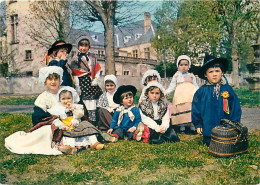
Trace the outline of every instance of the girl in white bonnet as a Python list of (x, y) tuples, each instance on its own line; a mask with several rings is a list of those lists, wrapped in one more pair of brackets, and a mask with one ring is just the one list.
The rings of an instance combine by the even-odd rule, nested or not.
[(98, 101), (97, 105), (99, 118), (98, 125), (99, 129), (103, 131), (108, 131), (106, 130), (110, 129), (110, 124), (112, 120), (113, 115), (115, 111), (120, 105), (115, 103), (113, 100), (113, 97), (117, 89), (117, 79), (115, 75), (106, 75), (104, 78), (105, 90), (106, 92), (101, 95)]
[(175, 125), (179, 125), (180, 127), (180, 132), (183, 133), (185, 132), (185, 126), (189, 126), (192, 133), (196, 133), (194, 125), (192, 124), (191, 117), (191, 105), (194, 93), (195, 93), (198, 88), (198, 86), (196, 82), (196, 79), (194, 75), (188, 72), (189, 69), (191, 65), (191, 60), (189, 59), (191, 58), (186, 55), (182, 55), (178, 57), (176, 65), (177, 65), (178, 70), (174, 75), (168, 88), (165, 93), (166, 96), (168, 96), (175, 90), (173, 98), (172, 109), (172, 124)]
[[(53, 124), (64, 131), (63, 132), (62, 145), (68, 146), (72, 147), (72, 153), (77, 151), (76, 148), (79, 149), (86, 147), (87, 149), (89, 144), (92, 149), (103, 149), (104, 145), (98, 141), (96, 135), (100, 133), (97, 128), (90, 123), (86, 121), (82, 121), (81, 119), (84, 115), (83, 105), (77, 104), (80, 100), (78, 94), (74, 88), (67, 86), (63, 86), (57, 94), (57, 99), (59, 102), (57, 105), (47, 110), (50, 114), (60, 117), (53, 121)], [(65, 153), (67, 153), (67, 148), (59, 149)]]

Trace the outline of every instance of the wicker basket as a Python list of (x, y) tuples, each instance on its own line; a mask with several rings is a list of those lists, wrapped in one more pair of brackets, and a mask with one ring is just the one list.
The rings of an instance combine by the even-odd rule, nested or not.
[(247, 152), (248, 148), (248, 130), (246, 126), (241, 124), (240, 123), (224, 119), (222, 120), (221, 121), (220, 126), (218, 126), (212, 129), (211, 137), (211, 141), (209, 147), (209, 152), (213, 155), (219, 157), (230, 157)]

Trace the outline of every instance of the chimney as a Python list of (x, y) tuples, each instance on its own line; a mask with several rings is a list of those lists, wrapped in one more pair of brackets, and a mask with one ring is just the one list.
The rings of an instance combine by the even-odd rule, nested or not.
[(144, 15), (144, 33), (146, 33), (149, 29), (151, 25), (151, 16), (149, 12), (145, 12)]

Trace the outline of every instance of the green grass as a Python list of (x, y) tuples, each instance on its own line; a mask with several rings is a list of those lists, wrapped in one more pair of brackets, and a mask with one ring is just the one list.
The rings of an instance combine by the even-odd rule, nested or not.
[(37, 97), (38, 96), (4, 96), (0, 97), (0, 105), (33, 105)]
[(260, 107), (260, 91), (250, 91), (248, 87), (242, 87), (240, 88), (234, 88), (234, 90), (238, 97), (240, 101), (241, 106), (244, 107)]
[(197, 135), (180, 135), (181, 142), (177, 143), (168, 143), (160, 145), (152, 145), (131, 141), (120, 141), (116, 143), (110, 143), (105, 145), (105, 149), (101, 151), (89, 150), (82, 151), (74, 155), (49, 156), (37, 155), (20, 155), (9, 152), (4, 146), (4, 138), (13, 133), (21, 130), (28, 131), (31, 126), (31, 114), (11, 114), (5, 113), (0, 115), (0, 122), (1, 130), (0, 141), (1, 145), (0, 160), (0, 183), (9, 184), (259, 184), (259, 144), (260, 130), (252, 130), (249, 135), (249, 152), (245, 154), (231, 158), (216, 158), (210, 155), (207, 148), (202, 145), (201, 137)]
[[(241, 106), (245, 108), (260, 107), (260, 93), (259, 91), (257, 92), (250, 91), (248, 87), (243, 87), (239, 88), (234, 88), (234, 90), (240, 100)], [(0, 98), (0, 105), (33, 105), (35, 100), (38, 97), (36, 96), (3, 96), (1, 97)], [(139, 90), (134, 98), (134, 103), (137, 104), (141, 93)], [(172, 102), (173, 93), (170, 93), (172, 94), (168, 97), (168, 101), (171, 102)]]

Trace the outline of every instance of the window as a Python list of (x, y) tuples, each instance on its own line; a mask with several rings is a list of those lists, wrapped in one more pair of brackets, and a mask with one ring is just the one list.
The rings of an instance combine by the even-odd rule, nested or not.
[(135, 40), (137, 40), (143, 35), (139, 33), (138, 33), (136, 34), (135, 35)]
[(32, 60), (32, 51), (30, 50), (25, 50), (25, 60)]
[(26, 76), (33, 76), (33, 72), (31, 71), (26, 71)]
[(126, 76), (130, 75), (129, 74), (129, 71), (124, 71), (123, 75), (124, 74)]
[(133, 50), (133, 56), (134, 58), (138, 58), (138, 50)]
[(145, 59), (150, 59), (150, 48), (148, 47), (149, 48), (144, 48), (145, 55)]
[(124, 43), (130, 42), (129, 41), (131, 38), (131, 36), (124, 36), (123, 41), (124, 39)]
[(19, 38), (18, 27), (18, 15), (14, 15), (12, 16), (11, 17), (11, 29), (12, 39), (12, 43), (17, 43)]
[(98, 50), (98, 56), (101, 57), (99, 56), (104, 56), (104, 51), (100, 50), (102, 51)]
[(97, 35), (93, 35), (91, 36), (94, 41), (98, 41), (98, 36)]

